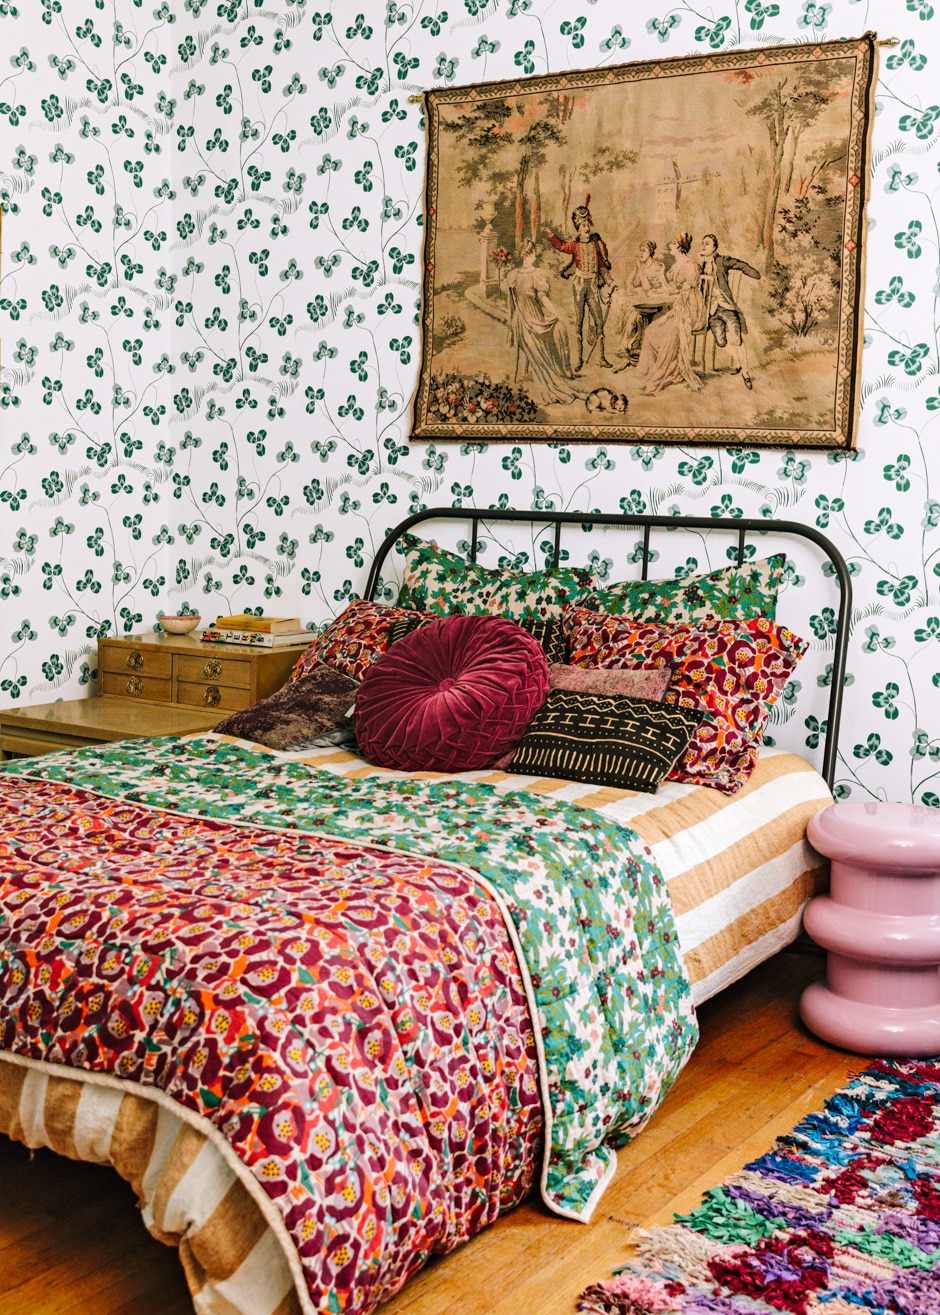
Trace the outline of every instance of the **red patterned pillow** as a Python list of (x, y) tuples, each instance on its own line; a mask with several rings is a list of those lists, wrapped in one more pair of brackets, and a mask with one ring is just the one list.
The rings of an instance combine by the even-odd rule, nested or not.
[(705, 717), (668, 779), (714, 786), (728, 795), (741, 788), (754, 768), (769, 710), (786, 685), (807, 647), (807, 642), (766, 618), (702, 625), (637, 622), (573, 607), (564, 610), (571, 664), (587, 667), (669, 669), (671, 679), (663, 702), (704, 711)]
[(374, 764), (405, 770), (466, 771), (488, 766), (522, 739), (528, 724), (547, 696), (549, 684), (547, 659), (539, 643), (512, 620), (488, 616), (455, 615), (431, 622), (407, 635), (366, 672), (356, 698), (355, 727), (360, 753)]
[(367, 670), (407, 628), (422, 625), (424, 614), (363, 599), (352, 602), (303, 653), (292, 669), (289, 682), (307, 675), (322, 662), (356, 680), (361, 680)]

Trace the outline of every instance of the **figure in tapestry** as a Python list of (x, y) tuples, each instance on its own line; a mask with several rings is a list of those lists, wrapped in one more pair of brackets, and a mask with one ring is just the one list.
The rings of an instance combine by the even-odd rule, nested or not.
[(650, 317), (649, 313), (638, 306), (638, 302), (656, 303), (667, 287), (664, 259), (656, 255), (658, 243), (650, 238), (640, 243), (634, 268), (624, 284), (616, 284), (612, 288), (607, 315), (607, 341), (614, 344), (613, 354), (622, 359), (615, 372), (636, 364), (641, 346), (643, 330)]
[(550, 299), (548, 274), (537, 265), (537, 251), (531, 239), (525, 238), (520, 248), (522, 264), (509, 272), (505, 279), (509, 313), (509, 346), (515, 349), (515, 379), (519, 380), (521, 357), (528, 363), (533, 382), (527, 391), (540, 406), (571, 401), (585, 397), (585, 389), (579, 387), (572, 374), (568, 333), (560, 314)]
[(657, 394), (670, 385), (684, 383), (697, 392), (703, 388), (702, 381), (692, 366), (693, 334), (705, 328), (705, 308), (700, 285), (701, 277), (698, 263), (689, 255), (693, 239), (689, 233), (680, 233), (668, 246), (674, 262), (666, 273), (673, 303), (652, 321), (645, 330), (637, 368), (637, 381), (645, 394)]
[(546, 226), (544, 232), (555, 249), (571, 256), (573, 262), (562, 273), (562, 277), (571, 278), (572, 282), (578, 350), (575, 373), (582, 369), (585, 360), (584, 341), (585, 317), (589, 316), (599, 350), (599, 363), (602, 367), (611, 368), (605, 354), (604, 330), (607, 308), (601, 294), (608, 286), (611, 267), (607, 247), (602, 237), (594, 231), (592, 216), (587, 204), (574, 207), (571, 217), (577, 236), (572, 239), (562, 239)]
[(750, 391), (753, 386), (749, 371), (745, 338), (747, 327), (744, 315), (731, 289), (729, 273), (734, 270), (749, 278), (761, 280), (761, 273), (745, 261), (719, 252), (719, 243), (716, 234), (708, 233), (702, 238), (699, 254), (701, 262), (701, 287), (707, 315), (707, 326), (718, 347), (730, 346), (736, 357), (745, 387)]

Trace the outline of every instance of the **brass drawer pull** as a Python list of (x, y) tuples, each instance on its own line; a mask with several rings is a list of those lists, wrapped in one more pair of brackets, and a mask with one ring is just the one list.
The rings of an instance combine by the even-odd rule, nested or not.
[(143, 692), (143, 681), (137, 676), (131, 676), (127, 681), (125, 687), (126, 693), (132, 697), (137, 697)]
[(214, 680), (218, 678), (222, 673), (222, 664), (218, 659), (209, 658), (204, 665), (204, 674), (207, 679)]
[(138, 649), (132, 649), (127, 655), (125, 664), (127, 668), (137, 671), (141, 670), (144, 664), (144, 658), (142, 652)]
[(214, 685), (209, 685), (204, 692), (203, 701), (209, 706), (216, 706), (220, 703), (221, 697), (220, 689)]

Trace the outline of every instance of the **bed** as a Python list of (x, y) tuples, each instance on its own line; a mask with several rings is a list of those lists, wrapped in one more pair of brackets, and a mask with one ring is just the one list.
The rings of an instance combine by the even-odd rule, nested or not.
[[(492, 768), (450, 773), (388, 771), (335, 744), (273, 751), (231, 736), (212, 735), (94, 748), (5, 764), (0, 975), (0, 1130), (26, 1144), (112, 1165), (133, 1185), (153, 1236), (178, 1247), (197, 1312), (372, 1311), (432, 1255), (457, 1246), (538, 1186), (555, 1212), (587, 1220), (615, 1166), (615, 1147), (644, 1127), (695, 1042), (694, 1007), (797, 937), (803, 906), (827, 874), (804, 838), (808, 817), (831, 800), (851, 593), (846, 563), (818, 530), (775, 521), (773, 536), (797, 536), (839, 588), (821, 687), (829, 692), (821, 771), (788, 750), (766, 746), (745, 785), (732, 793), (669, 780), (655, 794)], [(382, 573), (397, 542), (427, 520), (470, 530), (465, 555), (475, 562), (482, 534), (506, 522), (551, 533), (549, 555), (562, 560), (562, 537), (583, 515), (455, 509), (418, 512), (392, 531), (377, 551), (364, 596), (388, 594)], [(641, 532), (636, 558), (644, 581), (655, 558), (654, 534), (730, 534), (739, 566), (766, 521), (591, 515), (592, 530)]]

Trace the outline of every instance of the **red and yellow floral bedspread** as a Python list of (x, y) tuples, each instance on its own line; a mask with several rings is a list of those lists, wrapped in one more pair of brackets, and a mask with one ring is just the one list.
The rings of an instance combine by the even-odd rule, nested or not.
[[(499, 840), (502, 891), (524, 944), (540, 902), (558, 903), (538, 832), (554, 827), (542, 801), (504, 803), (481, 787), (461, 787), (469, 812), (462, 819), (452, 787), (439, 798), (427, 782), (358, 782), (344, 807), (337, 802), (350, 783), (216, 742), (123, 745), (7, 765), (0, 774), (4, 819), (0, 835), (0, 1047), (19, 1056), (108, 1074), (161, 1091), (216, 1125), (280, 1213), (300, 1256), (312, 1310), (366, 1313), (398, 1289), (432, 1252), (449, 1250), (526, 1195), (537, 1173), (542, 1131), (538, 1052), (550, 1111), (559, 1129), (584, 1079), (578, 1068), (603, 1072), (605, 1053), (596, 1016), (584, 1018), (588, 1039), (561, 1039), (544, 1024), (561, 993), (542, 970), (556, 960), (562, 982), (567, 948), (549, 945), (528, 982), (537, 997), (540, 1035), (536, 1039), (510, 933), (486, 884), (458, 863), (483, 823)], [(600, 1136), (646, 1121), (695, 1036), (690, 1010), (669, 1011), (667, 996), (688, 994), (666, 980), (672, 934), (665, 928), (655, 963), (619, 986), (598, 970), (600, 996), (648, 997), (659, 1060), (633, 1090), (614, 1092), (630, 1118), (619, 1126), (601, 1095), (593, 1104)], [(401, 819), (418, 807), (424, 831), (409, 847), (439, 849), (445, 857), (407, 853), (362, 840), (369, 830), (401, 845)], [(633, 1067), (641, 1055), (626, 1033), (612, 1047)], [(625, 963), (622, 930), (609, 924), (604, 933)], [(573, 1182), (584, 1148), (569, 1146)], [(544, 927), (557, 936), (557, 908)], [(585, 945), (567, 951), (585, 962)], [(654, 930), (644, 914), (642, 936)]]

